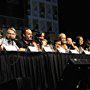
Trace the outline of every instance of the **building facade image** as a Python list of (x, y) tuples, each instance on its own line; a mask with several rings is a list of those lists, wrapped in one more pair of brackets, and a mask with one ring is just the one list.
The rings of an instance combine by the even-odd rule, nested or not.
[[(20, 32), (21, 29), (25, 26), (26, 26), (30, 27), (33, 31), (38, 32), (49, 32), (54, 34), (58, 34), (59, 32), (58, 14), (58, 0), (28, 0), (26, 1), (22, 0), (18, 0), (16, 3), (16, 0), (6, 0), (6, 2), (5, 2), (2, 0), (0, 2), (5, 5), (1, 5), (0, 8), (0, 27), (4, 28), (3, 29), (11, 25), (13, 26)], [(54, 36), (53, 34), (52, 36)]]

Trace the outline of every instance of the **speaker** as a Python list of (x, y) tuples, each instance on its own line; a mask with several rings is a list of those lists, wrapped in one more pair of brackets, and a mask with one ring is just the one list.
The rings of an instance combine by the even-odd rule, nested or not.
[(0, 86), (0, 90), (31, 90), (31, 82), (30, 78), (18, 78), (11, 80), (1, 84)]
[(90, 89), (90, 66), (89, 68), (90, 64), (90, 63), (87, 62), (90, 62), (90, 61), (88, 61), (85, 59), (75, 59), (77, 58), (68, 60), (68, 62), (65, 69), (64, 68), (63, 74), (61, 78), (61, 83), (60, 81), (62, 90), (79, 90), (77, 89), (81, 90), (85, 90)]
[(67, 61), (69, 62), (67, 63), (72, 64), (78, 66), (76, 65), (81, 66), (81, 65), (84, 66), (86, 65), (87, 66), (85, 67), (90, 66), (90, 59), (88, 58), (89, 59), (83, 58), (73, 58)]

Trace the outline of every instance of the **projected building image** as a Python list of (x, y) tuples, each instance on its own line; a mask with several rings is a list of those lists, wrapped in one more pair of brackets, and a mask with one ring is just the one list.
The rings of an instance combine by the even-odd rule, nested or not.
[(29, 27), (34, 31), (39, 31), (39, 32), (41, 31), (48, 32), (52, 33), (53, 31), (53, 34), (57, 34), (59, 33), (58, 16), (58, 1), (56, 0), (26, 0), (28, 1), (22, 0), (0, 0), (0, 27), (5, 28), (11, 25), (12, 26), (13, 26), (18, 30), (22, 29), (24, 26), (28, 26)]

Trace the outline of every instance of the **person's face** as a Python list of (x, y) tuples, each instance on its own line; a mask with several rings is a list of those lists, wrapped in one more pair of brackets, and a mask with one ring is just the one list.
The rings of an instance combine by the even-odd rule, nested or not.
[(60, 40), (59, 42), (56, 42), (55, 46), (57, 47), (55, 48), (60, 48), (61, 44)]
[(80, 37), (79, 40), (79, 44), (82, 45), (83, 43), (84, 42), (82, 37)]
[(42, 40), (45, 38), (45, 34), (43, 32), (39, 38)]
[(71, 38), (67, 38), (67, 44), (71, 45), (72, 43), (72, 39)]
[(45, 41), (42, 41), (42, 45), (45, 46), (47, 45), (47, 41), (43, 40)]
[(63, 34), (61, 37), (61, 42), (62, 44), (66, 44), (66, 35)]
[(2, 33), (1, 35), (0, 33), (0, 40), (3, 36)]
[(25, 36), (26, 40), (32, 40), (32, 32), (29, 28), (27, 31), (26, 29)]
[(16, 34), (13, 30), (9, 29), (7, 31), (6, 37), (9, 39), (15, 39), (16, 38)]

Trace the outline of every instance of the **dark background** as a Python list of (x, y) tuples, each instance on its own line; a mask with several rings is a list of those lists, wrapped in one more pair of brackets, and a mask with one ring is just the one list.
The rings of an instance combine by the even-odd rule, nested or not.
[[(83, 0), (58, 0), (59, 4), (59, 9), (58, 7), (59, 13), (59, 29), (60, 27), (59, 31), (62, 32), (66, 33), (69, 36), (73, 38), (74, 38), (78, 35), (82, 35), (85, 38), (90, 38), (90, 14), (89, 15), (90, 9), (89, 0), (88, 1), (86, 0), (87, 1)], [(20, 2), (17, 4), (13, 3), (9, 3), (5, 2), (8, 0), (0, 0), (0, 15), (10, 16), (18, 18), (24, 18), (24, 15), (26, 12), (25, 13), (26, 9), (24, 8), (28, 8), (24, 5), (27, 5), (24, 3), (27, 3), (26, 0), (17, 0)], [(13, 1), (18, 1), (16, 0), (15, 0)]]
[[(22, 18), (20, 19), (24, 18), (24, 4), (23, 0), (0, 0), (0, 15), (9, 16), (18, 18)], [(18, 1), (18, 3), (15, 2)]]
[(90, 38), (90, 13), (89, 15), (90, 9), (89, 0), (58, 0), (59, 2), (59, 24), (60, 32), (64, 32), (65, 33), (69, 36), (73, 38), (74, 38), (78, 35), (82, 35), (85, 39)]

